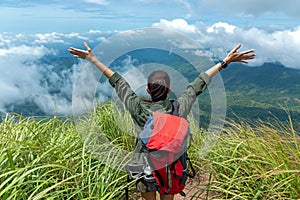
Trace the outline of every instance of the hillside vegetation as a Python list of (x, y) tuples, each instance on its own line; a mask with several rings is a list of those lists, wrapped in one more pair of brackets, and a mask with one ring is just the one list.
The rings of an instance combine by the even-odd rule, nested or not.
[[(128, 187), (130, 196), (134, 199), (134, 183), (127, 184), (127, 176), (125, 172), (108, 166), (123, 166), (126, 160), (120, 156), (115, 156), (119, 149), (130, 152), (133, 148), (134, 138), (127, 133), (134, 129), (127, 115), (113, 111), (110, 105), (103, 105), (87, 117), (75, 123), (71, 118), (65, 118), (55, 117), (51, 118), (25, 117), (20, 116), (4, 117), (0, 125), (0, 199), (101, 199), (105, 200), (114, 199), (122, 199), (125, 193), (125, 188)], [(199, 173), (209, 178), (204, 182), (195, 182), (200, 187), (193, 195), (195, 200), (199, 195), (204, 196), (208, 199), (300, 199), (300, 139), (293, 127), (292, 119), (289, 123), (285, 124), (279, 121), (275, 123), (258, 122), (250, 125), (244, 122), (227, 122), (226, 127), (220, 135), (215, 144), (205, 157), (201, 156), (199, 150), (208, 133), (193, 126), (194, 142), (188, 151)]]

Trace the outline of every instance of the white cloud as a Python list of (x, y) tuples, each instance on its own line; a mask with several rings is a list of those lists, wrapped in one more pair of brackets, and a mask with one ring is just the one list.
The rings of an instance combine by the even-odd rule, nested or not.
[(14, 46), (10, 48), (6, 49), (0, 49), (0, 56), (8, 56), (6, 55), (19, 56), (26, 56), (27, 59), (37, 59), (48, 53), (54, 52), (48, 49), (43, 46), (33, 46), (22, 45), (18, 46)]
[(78, 33), (71, 32), (73, 33), (65, 34), (64, 33), (64, 37), (67, 38), (76, 38), (87, 41), (89, 40), (89, 38), (85, 36), (83, 36)]
[(100, 5), (106, 5), (110, 3), (106, 0), (85, 0), (85, 2), (90, 3), (92, 3)]
[(184, 19), (178, 19), (170, 21), (163, 19), (158, 23), (154, 23), (152, 27), (158, 27), (172, 29), (183, 32), (189, 35), (199, 42), (202, 47), (210, 50), (212, 56), (220, 59), (224, 58), (229, 50), (239, 43), (243, 44), (241, 50), (251, 49), (255, 49), (257, 56), (255, 60), (250, 61), (250, 65), (260, 65), (266, 62), (279, 62), (287, 67), (296, 68), (300, 68), (300, 47), (300, 26), (293, 29), (280, 30), (252, 28), (246, 29), (240, 28), (227, 23), (221, 22), (216, 23), (208, 27), (201, 23), (189, 24)]
[(13, 55), (9, 55), (1, 56), (0, 63), (0, 68), (2, 73), (0, 75), (0, 89), (1, 87), (0, 94), (1, 98), (0, 103), (0, 107), (3, 108), (7, 104), (24, 100), (27, 100), (34, 90), (37, 93), (42, 92), (37, 80), (35, 79), (39, 77), (38, 70), (37, 66), (27, 67), (23, 62), (25, 61), (15, 54)]
[(195, 26), (191, 25), (190, 25), (183, 19), (175, 19), (171, 21), (165, 20), (166, 19), (161, 19), (160, 22), (151, 24), (154, 27), (159, 27), (164, 28), (177, 30), (183, 32), (190, 33), (194, 33), (196, 30)]
[(106, 38), (104, 37), (98, 37), (96, 40), (100, 42), (102, 42), (106, 40)]
[[(64, 44), (67, 38), (68, 39), (74, 39), (72, 38), (88, 41), (89, 39), (89, 38), (78, 33), (73, 32), (69, 33), (59, 33), (54, 32), (50, 33), (42, 33), (44, 34), (39, 33), (34, 35), (35, 38), (34, 43), (39, 44), (50, 44), (59, 43)], [(22, 37), (22, 35), (18, 36), (21, 37)]]
[(185, 17), (186, 19), (191, 18), (191, 17), (193, 14), (193, 9), (191, 5), (188, 0), (177, 0), (178, 3), (183, 5), (187, 10), (188, 13), (187, 13)]
[(103, 32), (99, 30), (95, 30), (91, 29), (91, 31), (90, 29), (88, 33), (93, 34), (99, 34), (103, 33)]
[(39, 34), (35, 34), (36, 39), (37, 38), (34, 42), (35, 43), (64, 43), (64, 40), (61, 39), (62, 34), (57, 33), (55, 32), (51, 32), (53, 33)]
[(236, 27), (227, 23), (221, 22), (217, 22), (219, 23), (214, 24), (211, 26), (207, 28), (207, 32), (209, 33), (218, 32), (220, 28), (221, 29), (224, 29), (225, 31), (225, 32), (229, 33), (233, 33)]
[[(0, 110), (5, 111), (7, 106), (16, 105), (27, 102), (35, 102), (38, 107), (44, 112), (50, 114), (58, 113), (59, 114), (71, 113), (71, 109), (70, 105), (67, 105), (68, 100), (64, 96), (66, 94), (70, 95), (72, 88), (72, 84), (70, 80), (72, 77), (71, 69), (64, 70), (58, 74), (51, 65), (39, 64), (35, 61), (37, 61), (44, 56), (49, 55), (53, 55), (53, 50), (47, 48), (43, 46), (31, 46), (22, 45), (18, 46), (14, 46), (6, 49), (0, 49), (0, 97)], [(64, 90), (64, 94), (51, 94), (51, 90)], [(66, 90), (70, 90), (68, 94)]]
[(0, 35), (0, 47), (3, 46), (10, 44), (11, 41), (7, 38), (1, 34)]

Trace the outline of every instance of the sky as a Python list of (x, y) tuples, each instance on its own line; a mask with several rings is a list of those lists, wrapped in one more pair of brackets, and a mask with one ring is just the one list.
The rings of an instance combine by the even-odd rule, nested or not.
[[(59, 56), (62, 52), (68, 54), (66, 50), (70, 46), (82, 47), (83, 40), (95, 44), (100, 43), (109, 37), (121, 31), (151, 27), (174, 29), (187, 35), (194, 39), (204, 48), (209, 49), (213, 57), (223, 58), (229, 50), (239, 43), (243, 44), (241, 50), (250, 49), (255, 49), (257, 55), (256, 59), (250, 62), (248, 66), (259, 66), (266, 62), (278, 62), (287, 67), (300, 69), (300, 11), (300, 1), (290, 0), (203, 0), (128, 0), (124, 1), (118, 0), (67, 0), (63, 1), (53, 0), (0, 0), (0, 112), (6, 113), (7, 107), (18, 101), (33, 100), (43, 110), (47, 113), (55, 112), (64, 113), (70, 113), (69, 99), (51, 95), (49, 91), (55, 91), (58, 87), (61, 93), (71, 95), (73, 79), (72, 73), (74, 69), (64, 69), (58, 73), (51, 64), (39, 65), (35, 62), (46, 56)], [(53, 88), (55, 83), (57, 88)]]
[(92, 30), (100, 30), (104, 31), (123, 30), (152, 26), (150, 25), (161, 20), (185, 19), (188, 23), (193, 24), (200, 21), (208, 26), (221, 21), (240, 27), (250, 27), (254, 26), (259, 27), (269, 26), (282, 27), (294, 27), (298, 25), (300, 15), (297, 9), (300, 5), (300, 1), (288, 0), (283, 1), (277, 0), (254, 0), (250, 1), (232, 0), (149, 0), (128, 0), (124, 1), (116, 0), (67, 0), (63, 1), (53, 0), (1, 0), (0, 5), (0, 20), (1, 24), (0, 31), (3, 32), (26, 33), (64, 32), (82, 32)]
[[(63, 1), (53, 0), (0, 0), (0, 55), (5, 55), (17, 48), (21, 53), (23, 48), (43, 49), (46, 44), (66, 43), (69, 38), (91, 41), (91, 34), (97, 34), (99, 43), (106, 38), (105, 33), (116, 34), (120, 31), (150, 27), (170, 28), (185, 33), (194, 38), (205, 48), (209, 48), (216, 57), (225, 55), (224, 53), (240, 42), (245, 49), (254, 48), (259, 55), (253, 65), (258, 65), (267, 61), (277, 61), (290, 68), (300, 68), (299, 48), (300, 38), (300, 13), (297, 9), (300, 5), (300, 1), (288, 0), (283, 1), (277, 0), (254, 0), (250, 1), (232, 0), (130, 0), (123, 1), (117, 0), (67, 0)], [(54, 50), (49, 48), (47, 52)]]

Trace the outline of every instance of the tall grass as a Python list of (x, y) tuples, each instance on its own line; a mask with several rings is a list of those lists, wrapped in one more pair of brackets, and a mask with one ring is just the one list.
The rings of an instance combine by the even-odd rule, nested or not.
[(119, 170), (115, 170), (106, 166), (104, 160), (99, 159), (89, 152), (84, 143), (80, 134), (77, 132), (76, 127), (71, 119), (65, 119), (54, 117), (50, 119), (43, 118), (15, 116), (10, 118), (4, 118), (0, 126), (0, 199), (100, 199), (115, 199), (123, 195), (126, 184), (126, 174)]
[[(132, 151), (135, 139), (132, 134), (135, 130), (128, 115), (114, 109), (109, 105), (99, 106), (96, 111), (74, 123), (73, 119), (56, 117), (50, 118), (27, 117), (17, 116), (3, 118), (0, 128), (0, 199), (122, 199), (126, 187), (132, 188), (131, 197), (134, 193), (134, 183), (127, 184), (127, 176), (122, 169), (125, 163), (131, 157), (128, 152)], [(194, 200), (201, 194), (208, 199), (300, 199), (300, 141), (299, 136), (293, 128), (293, 124), (259, 122), (255, 125), (242, 122), (229, 122), (215, 145), (205, 158), (199, 158), (199, 149), (205, 137), (206, 132), (193, 127), (194, 141), (188, 152), (198, 171), (208, 176), (205, 182), (199, 182), (200, 187), (194, 195)]]
[(300, 141), (299, 137), (295, 132), (292, 125), (287, 123), (287, 125), (281, 123), (273, 124), (265, 122), (258, 122), (255, 126), (243, 123), (230, 122), (225, 129), (225, 133), (221, 135), (216, 145), (205, 159), (199, 161), (203, 171), (205, 171), (212, 176), (206, 187), (202, 193), (206, 192), (210, 189), (211, 199), (293, 199), (300, 199), (300, 153), (299, 149)]

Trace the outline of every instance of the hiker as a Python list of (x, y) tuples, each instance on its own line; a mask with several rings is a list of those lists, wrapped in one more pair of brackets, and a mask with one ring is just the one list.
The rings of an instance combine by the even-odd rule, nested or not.
[[(149, 116), (153, 111), (157, 111), (165, 113), (172, 114), (173, 106), (171, 102), (168, 98), (168, 94), (171, 90), (170, 85), (170, 77), (166, 72), (159, 70), (152, 72), (148, 78), (146, 90), (150, 94), (151, 98), (148, 102), (137, 96), (123, 77), (116, 72), (113, 71), (98, 60), (94, 55), (92, 51), (86, 42), (84, 42), (85, 50), (70, 47), (69, 52), (77, 58), (85, 59), (94, 65), (109, 79), (109, 83), (114, 87), (119, 98), (124, 104), (131, 115), (134, 121), (139, 127), (143, 128)], [(240, 52), (238, 52), (241, 46), (239, 43), (233, 50), (229, 52), (223, 60), (199, 75), (194, 81), (189, 84), (184, 92), (176, 101), (178, 109), (178, 114), (180, 117), (187, 118), (192, 106), (195, 101), (197, 96), (205, 90), (213, 77), (232, 62), (237, 62), (248, 63), (247, 61), (254, 58), (256, 56), (253, 49)], [(143, 199), (150, 200), (156, 200), (156, 189), (145, 191), (138, 188), (140, 190)], [(174, 195), (167, 195), (161, 194), (160, 198), (164, 200), (170, 200), (174, 199)]]

